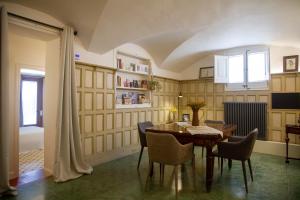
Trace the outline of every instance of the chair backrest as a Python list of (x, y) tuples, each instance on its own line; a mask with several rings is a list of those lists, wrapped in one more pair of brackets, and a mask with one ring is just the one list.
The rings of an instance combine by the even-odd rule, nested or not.
[(153, 123), (149, 121), (145, 121), (147, 122), (141, 122), (137, 124), (138, 128), (139, 135), (140, 141), (141, 146), (147, 147), (146, 132), (146, 128), (153, 127)]
[(223, 125), (226, 123), (224, 121), (220, 120), (205, 120), (204, 123), (207, 124), (218, 124)]
[(249, 159), (252, 153), (255, 142), (257, 138), (258, 133), (258, 129), (256, 128), (250, 132), (244, 139), (240, 141), (241, 147), (242, 145), (241, 152), (242, 156), (243, 154), (243, 159), (245, 159), (245, 160)]
[(147, 132), (146, 136), (147, 140), (148, 148), (149, 160), (153, 162), (157, 162), (165, 164), (174, 165), (178, 164), (179, 160), (179, 153), (181, 144), (178, 142), (176, 138), (172, 134), (164, 133), (159, 133)]

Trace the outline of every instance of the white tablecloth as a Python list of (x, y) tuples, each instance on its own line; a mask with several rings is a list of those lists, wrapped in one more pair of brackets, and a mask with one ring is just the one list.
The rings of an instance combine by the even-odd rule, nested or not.
[(201, 134), (220, 134), (222, 138), (223, 136), (223, 132), (217, 129), (207, 126), (193, 126), (190, 124), (186, 122), (177, 122), (178, 125), (186, 128), (188, 132), (192, 134), (192, 135)]

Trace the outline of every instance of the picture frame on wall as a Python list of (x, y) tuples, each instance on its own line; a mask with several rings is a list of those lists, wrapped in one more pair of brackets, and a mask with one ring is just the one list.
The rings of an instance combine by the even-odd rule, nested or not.
[(284, 56), (283, 59), (283, 71), (286, 72), (297, 72), (298, 70), (299, 56), (297, 55), (293, 55), (291, 56)]
[(204, 67), (200, 68), (199, 77), (199, 79), (204, 78), (213, 78), (214, 76), (214, 67), (212, 66), (210, 67)]
[(189, 122), (190, 120), (190, 114), (183, 114), (182, 117), (182, 121), (185, 122)]

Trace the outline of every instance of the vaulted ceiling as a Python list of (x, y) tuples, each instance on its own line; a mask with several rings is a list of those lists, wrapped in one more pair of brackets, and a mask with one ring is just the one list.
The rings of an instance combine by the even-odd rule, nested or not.
[(212, 51), (239, 46), (258, 44), (267, 44), (300, 47), (300, 0), (176, 0), (54, 0), (13, 0), (13, 2), (44, 12), (62, 21), (75, 27), (79, 33), (78, 37), (83, 43), (87, 50), (102, 54), (125, 43), (135, 43), (147, 50), (159, 67), (174, 71), (180, 71), (191, 65), (200, 57)]

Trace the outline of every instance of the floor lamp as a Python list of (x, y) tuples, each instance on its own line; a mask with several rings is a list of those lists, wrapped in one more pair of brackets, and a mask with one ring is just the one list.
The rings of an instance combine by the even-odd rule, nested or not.
[(179, 102), (180, 98), (184, 97), (183, 96), (181, 92), (179, 92), (178, 99), (178, 106), (177, 104), (178, 108), (177, 106), (178, 115), (178, 119), (176, 120), (180, 121), (179, 118)]

